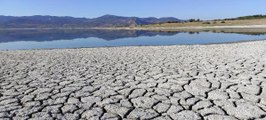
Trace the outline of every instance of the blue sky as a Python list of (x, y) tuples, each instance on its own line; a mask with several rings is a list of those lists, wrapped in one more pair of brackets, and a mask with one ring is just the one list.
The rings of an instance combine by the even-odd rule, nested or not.
[(0, 0), (0, 15), (22, 16), (39, 15), (69, 16), (80, 17), (85, 17), (92, 18), (101, 16), (106, 14), (110, 14), (124, 16), (151, 17), (151, 16), (158, 17), (175, 17), (183, 19), (194, 18), (206, 19), (227, 18), (246, 15), (261, 14), (266, 14), (266, 0)]

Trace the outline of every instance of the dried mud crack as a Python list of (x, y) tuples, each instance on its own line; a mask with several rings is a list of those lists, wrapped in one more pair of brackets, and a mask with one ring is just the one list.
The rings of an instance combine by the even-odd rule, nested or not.
[(68, 49), (13, 51), (0, 51), (0, 119), (8, 120), (25, 119), (58, 119), (67, 120), (84, 119), (95, 120), (99, 119), (104, 120), (139, 119), (174, 120), (176, 119), (199, 120), (204, 119), (213, 120), (226, 119), (231, 120), (254, 119), (266, 119), (266, 73), (265, 69), (266, 59), (266, 41), (251, 42), (230, 44), (208, 45), (176, 46), (140, 47), (87, 48), (81, 49)]

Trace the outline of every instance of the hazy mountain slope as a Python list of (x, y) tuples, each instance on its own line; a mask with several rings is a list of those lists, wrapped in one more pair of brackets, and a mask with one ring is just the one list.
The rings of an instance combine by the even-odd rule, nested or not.
[(129, 26), (144, 25), (158, 23), (173, 21), (178, 22), (182, 20), (170, 17), (168, 18), (156, 18), (152, 17), (148, 18), (128, 17), (117, 16), (111, 15), (107, 15), (100, 17), (91, 19), (85, 18), (64, 17), (50, 16), (41, 16), (37, 15), (39, 16), (25, 16), (21, 17), (5, 16), (0, 16), (0, 28), (31, 28), (52, 27), (108, 27), (125, 26)]

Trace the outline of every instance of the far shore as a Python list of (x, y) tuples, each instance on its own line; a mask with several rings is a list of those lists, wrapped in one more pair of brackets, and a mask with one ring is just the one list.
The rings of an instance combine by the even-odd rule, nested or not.
[(265, 34), (266, 32), (266, 25), (239, 25), (235, 26), (200, 26), (180, 27), (143, 27), (139, 26), (135, 27), (93, 27), (83, 28), (79, 27), (73, 28), (0, 28), (0, 32), (20, 31), (47, 31), (51, 30), (68, 31), (84, 31), (88, 30), (111, 31), (145, 31), (164, 32), (206, 32), (225, 33), (238, 33), (243, 34), (241, 33), (256, 34)]
[(99, 28), (92, 28), (95, 29), (110, 29), (127, 30), (188, 30), (192, 29), (190, 30), (197, 29), (203, 30), (210, 29), (233, 29), (246, 28), (250, 29), (261, 28), (265, 28), (266, 30), (266, 25), (237, 25), (233, 26), (196, 26), (180, 27), (106, 27), (102, 28), (98, 27)]
[(244, 29), (242, 28), (249, 29), (266, 29), (266, 25), (234, 25), (230, 26), (196, 26), (178, 27), (143, 27), (139, 26), (135, 27), (85, 27), (87, 28), (83, 27), (65, 28), (66, 27), (48, 28), (0, 28), (0, 30), (4, 31), (5, 30), (52, 30), (50, 29), (57, 30), (88, 30), (92, 29), (97, 30), (178, 30), (205, 30), (222, 29)]

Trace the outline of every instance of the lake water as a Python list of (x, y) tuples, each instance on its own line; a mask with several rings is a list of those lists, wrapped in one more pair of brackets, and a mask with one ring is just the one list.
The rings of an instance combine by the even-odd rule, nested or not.
[(92, 47), (115, 46), (146, 46), (169, 45), (181, 45), (188, 44), (186, 45), (197, 44), (206, 44), (223, 43), (244, 41), (257, 40), (261, 40), (266, 39), (266, 33), (232, 33), (202, 32), (162, 32), (140, 31), (126, 31), (118, 30), (114, 31), (108, 30), (54, 30), (27, 30), (25, 31), (19, 30), (17, 31), (0, 31), (0, 50), (7, 50), (30, 49), (40, 49), (63, 48), (77, 48)]

